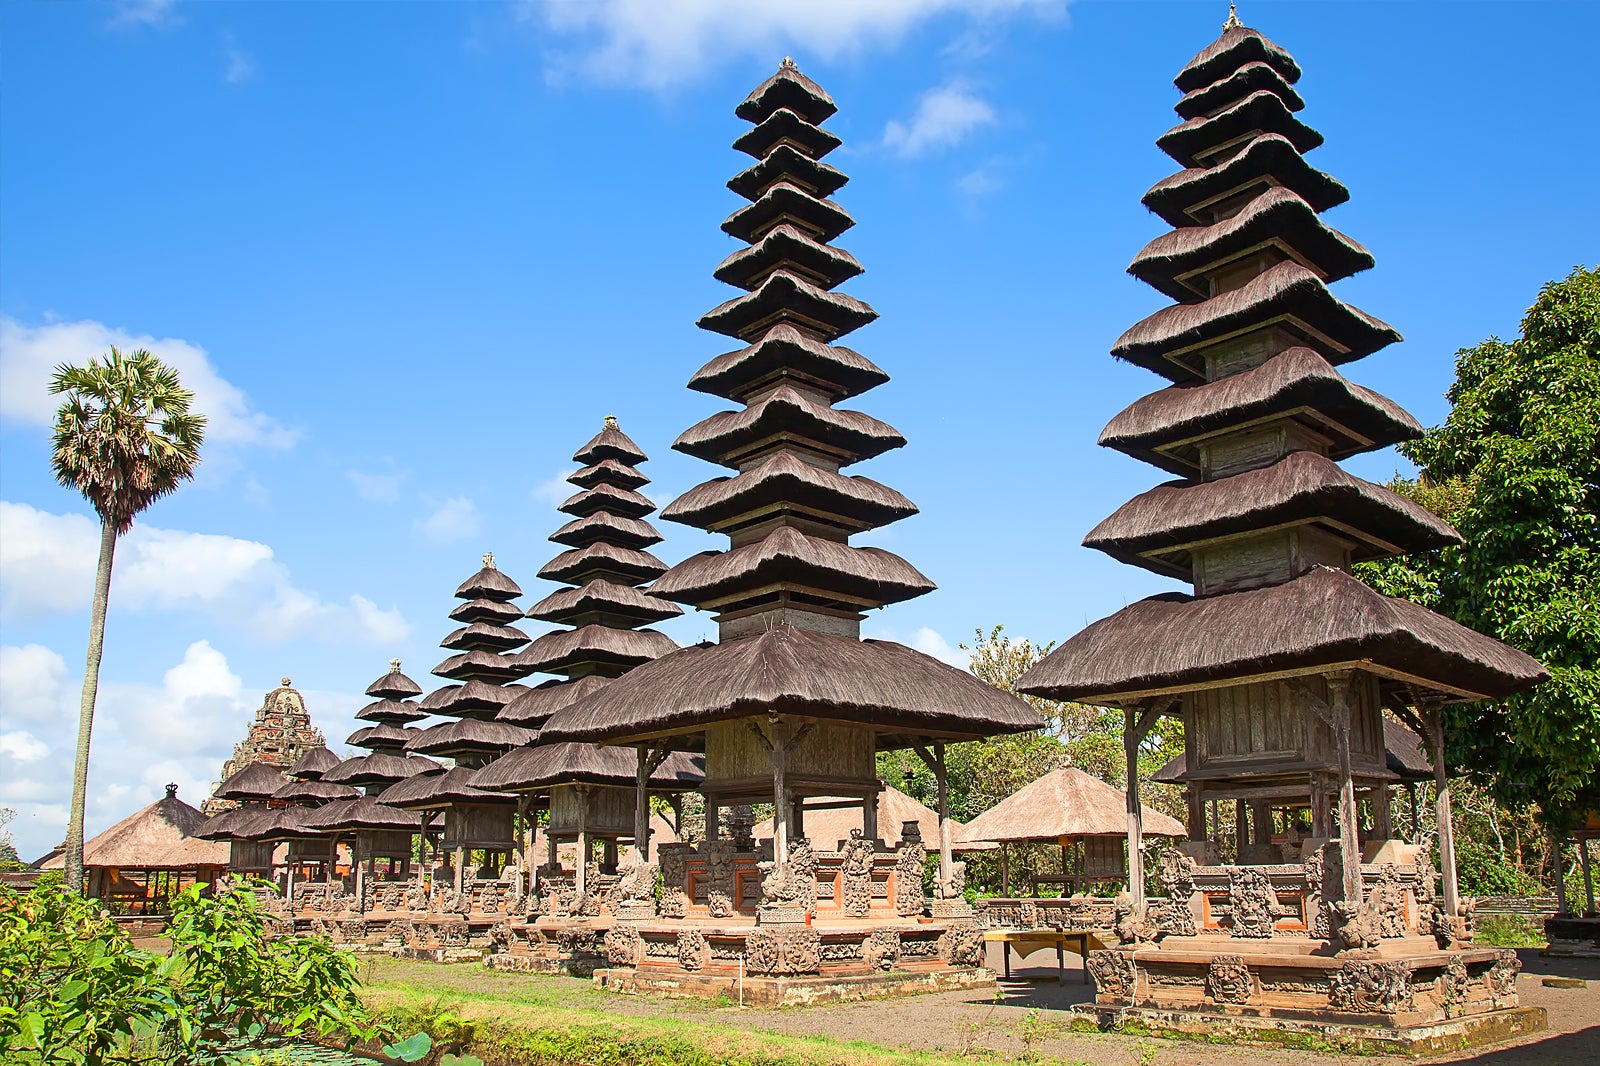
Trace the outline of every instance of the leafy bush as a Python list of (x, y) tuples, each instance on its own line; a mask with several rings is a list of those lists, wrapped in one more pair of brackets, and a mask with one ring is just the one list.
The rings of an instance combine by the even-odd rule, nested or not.
[(1537, 881), (1503, 859), (1494, 847), (1482, 841), (1457, 838), (1457, 869), (1462, 893), (1471, 896), (1529, 896), (1541, 894), (1541, 887)]
[(1488, 915), (1477, 919), (1473, 940), (1478, 945), (1496, 947), (1542, 947), (1547, 943), (1541, 926), (1528, 918), (1518, 915)]

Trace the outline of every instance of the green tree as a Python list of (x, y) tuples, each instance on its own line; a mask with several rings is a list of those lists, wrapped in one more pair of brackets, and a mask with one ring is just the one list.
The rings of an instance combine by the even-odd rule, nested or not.
[(1365, 566), (1362, 576), (1384, 592), (1409, 597), (1531, 653), (1548, 667), (1552, 680), (1508, 700), (1452, 707), (1446, 721), (1452, 765), (1462, 767), (1506, 806), (1514, 809), (1536, 804), (1553, 839), (1560, 840), (1576, 815), (1600, 803), (1600, 271), (1577, 268), (1566, 279), (1545, 285), (1522, 323), (1521, 336), (1509, 343), (1493, 338), (1457, 353), (1456, 380), (1447, 393), (1452, 409), (1444, 424), (1400, 448), (1422, 470), (1419, 479), (1394, 486), (1455, 523), (1465, 543), (1422, 556)]
[(194, 394), (181, 386), (176, 372), (143, 348), (125, 356), (113, 346), (105, 359), (91, 358), (85, 367), (58, 366), (50, 382), (50, 393), (67, 397), (59, 409), (54, 430), (52, 465), (58, 482), (83, 494), (101, 518), (101, 539), (92, 607), (64, 861), (67, 884), (72, 891), (82, 891), (83, 825), (90, 744), (112, 567), (117, 538), (132, 528), (134, 517), (193, 475), (204, 434), (205, 418), (189, 410)]

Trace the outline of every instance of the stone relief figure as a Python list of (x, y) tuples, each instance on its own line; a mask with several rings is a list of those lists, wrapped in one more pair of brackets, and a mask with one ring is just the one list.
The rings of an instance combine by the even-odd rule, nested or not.
[(1170, 896), (1160, 901), (1153, 911), (1154, 920), (1159, 934), (1165, 936), (1196, 936), (1197, 926), (1187, 896)]
[(974, 967), (983, 965), (983, 934), (976, 924), (971, 922), (962, 922), (954, 925), (939, 937), (938, 956), (953, 965)]
[(757, 927), (750, 932), (746, 940), (746, 967), (752, 974), (775, 975), (817, 973), (820, 969), (820, 933), (810, 925), (774, 929)]
[(711, 917), (722, 918), (731, 917), (735, 912), (734, 899), (735, 883), (734, 866), (735, 844), (726, 840), (706, 841), (702, 846), (702, 856), (705, 866), (707, 882), (707, 904)]
[(1099, 993), (1124, 998), (1131, 996), (1136, 978), (1135, 966), (1130, 952), (1107, 949), (1091, 951), (1086, 962), (1087, 967)]
[(1217, 1003), (1245, 1003), (1251, 998), (1254, 988), (1252, 977), (1243, 956), (1219, 954), (1213, 957), (1208, 970), (1205, 987), (1208, 995)]
[(954, 900), (963, 898), (966, 885), (966, 863), (961, 861), (952, 861), (950, 865), (950, 874), (948, 880), (941, 883), (941, 898)]
[(1235, 937), (1263, 939), (1273, 936), (1276, 920), (1292, 912), (1279, 904), (1276, 893), (1266, 875), (1259, 870), (1249, 867), (1230, 868), (1229, 898), (1231, 917), (1231, 935)]
[(1367, 895), (1367, 901), (1375, 913), (1379, 926), (1379, 936), (1385, 938), (1398, 938), (1406, 935), (1407, 894), (1394, 864), (1384, 864), (1380, 869), (1377, 882)]
[(842, 852), (843, 909), (846, 915), (852, 917), (866, 917), (870, 913), (872, 880), (876, 849), (873, 841), (864, 838), (861, 830), (852, 829), (850, 840), (845, 842)]
[(1345, 949), (1368, 951), (1375, 948), (1383, 936), (1384, 923), (1381, 915), (1375, 907), (1365, 902), (1357, 903), (1340, 900), (1331, 905), (1337, 919), (1337, 934)]
[(1158, 861), (1158, 879), (1169, 896), (1187, 899), (1194, 891), (1193, 871), (1197, 868), (1193, 858), (1171, 847), (1161, 850)]
[(1522, 966), (1516, 952), (1510, 949), (1503, 949), (1487, 974), (1490, 991), (1496, 1006), (1512, 1006), (1517, 1004), (1516, 977)]
[(1434, 988), (1435, 999), (1443, 1009), (1446, 1017), (1452, 1017), (1460, 1003), (1466, 998), (1469, 975), (1464, 961), (1458, 956), (1453, 956), (1439, 976), (1435, 979)]
[(608, 965), (615, 967), (635, 967), (642, 956), (643, 950), (642, 937), (635, 927), (623, 925), (616, 925), (606, 932), (603, 943), (603, 952)]
[(637, 917), (645, 911), (654, 917), (656, 910), (656, 880), (658, 868), (655, 864), (635, 861), (621, 868), (616, 882), (605, 894), (605, 905), (615, 914), (626, 908), (630, 912), (628, 917)]
[(686, 848), (666, 846), (658, 850), (658, 856), (662, 885), (657, 911), (664, 917), (683, 918), (689, 902), (686, 890)]
[(862, 957), (868, 966), (878, 970), (888, 971), (893, 969), (901, 954), (900, 936), (896, 931), (888, 929), (878, 929), (869, 934), (862, 945)]
[(1138, 906), (1125, 891), (1116, 897), (1115, 910), (1116, 918), (1114, 929), (1121, 941), (1126, 944), (1138, 944), (1155, 940), (1159, 931), (1157, 925), (1149, 916), (1145, 907)]
[(676, 943), (676, 953), (681, 968), (691, 972), (699, 971), (710, 961), (711, 949), (705, 936), (699, 930), (687, 929), (679, 932)]
[(1343, 964), (1330, 978), (1330, 1004), (1335, 1010), (1358, 1013), (1390, 1013), (1412, 1008), (1414, 998), (1409, 969), (1401, 962), (1352, 960)]
[[(1305, 888), (1305, 906), (1310, 936), (1324, 938), (1331, 936), (1329, 915), (1325, 900), (1343, 890), (1340, 883), (1342, 876), (1336, 865), (1331, 868), (1327, 859), (1330, 854), (1329, 845), (1315, 850), (1307, 856), (1302, 865)], [(1331, 853), (1337, 859), (1337, 852)]]
[(922, 880), (926, 859), (926, 851), (915, 823), (909, 821), (902, 831), (902, 842), (895, 862), (895, 902), (897, 914), (904, 918), (923, 914), (926, 900)]

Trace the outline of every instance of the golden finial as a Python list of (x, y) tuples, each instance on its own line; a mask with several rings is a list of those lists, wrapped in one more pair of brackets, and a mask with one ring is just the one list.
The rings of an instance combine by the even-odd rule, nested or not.
[(1222, 27), (1223, 32), (1235, 29), (1244, 28), (1243, 24), (1239, 19), (1237, 15), (1237, 3), (1230, 3), (1229, 7), (1230, 11), (1229, 16)]
[(613, 414), (607, 414), (604, 420), (604, 428), (614, 430), (620, 429), (616, 418)]
[(797, 70), (795, 62), (791, 56), (785, 56), (782, 61), (779, 69), (792, 70)]
[(291, 686), (291, 679), (288, 677), (281, 677), (281, 687), (287, 688)]
[(401, 662), (400, 658), (392, 658), (389, 662), (392, 674), (400, 672)]
[(482, 565), (484, 569), (496, 569), (495, 559), (492, 552), (486, 552), (482, 557)]

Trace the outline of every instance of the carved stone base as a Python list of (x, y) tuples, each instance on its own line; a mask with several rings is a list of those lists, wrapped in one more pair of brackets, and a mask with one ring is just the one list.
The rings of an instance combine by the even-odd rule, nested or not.
[(804, 924), (807, 917), (806, 909), (799, 907), (771, 907), (763, 906), (758, 909), (758, 921), (762, 925)]
[(644, 921), (653, 919), (657, 916), (654, 901), (619, 901), (614, 908), (614, 914), (617, 919), (623, 921)]
[(646, 994), (670, 998), (715, 998), (723, 996), (748, 1006), (774, 1007), (819, 1005), (970, 989), (994, 988), (996, 982), (993, 972), (984, 969), (944, 968), (911, 972), (899, 971), (853, 976), (744, 977), (687, 973), (660, 974), (631, 969), (596, 969), (593, 977), (598, 987), (625, 994)]
[(967, 903), (965, 899), (932, 899), (930, 903), (930, 915), (936, 919), (959, 919), (972, 918), (975, 913), (971, 905)]

